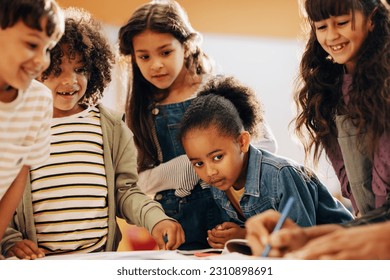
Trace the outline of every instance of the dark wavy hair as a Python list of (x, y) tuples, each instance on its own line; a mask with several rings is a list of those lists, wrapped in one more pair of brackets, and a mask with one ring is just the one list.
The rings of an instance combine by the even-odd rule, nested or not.
[(182, 119), (180, 127), (179, 139), (183, 139), (188, 132), (195, 129), (205, 129), (211, 126), (216, 127), (218, 131), (221, 135), (228, 136), (235, 138), (241, 133), (242, 129), (247, 130), (254, 137), (258, 136), (258, 130), (259, 125), (263, 120), (263, 112), (261, 104), (257, 98), (255, 93), (250, 87), (246, 86), (234, 77), (228, 76), (216, 76), (208, 81), (189, 106)]
[(51, 0), (37, 0), (33, 1), (29, 0), (0, 0), (0, 25), (2, 30), (12, 26), (21, 20), (29, 27), (36, 30), (43, 31), (41, 24), (41, 20), (45, 17), (48, 18), (45, 31), (49, 38), (59, 26), (62, 30), (63, 24), (63, 16), (62, 11), (56, 2)]
[(111, 50), (111, 47), (107, 39), (103, 34), (100, 22), (93, 18), (89, 12), (80, 8), (71, 7), (64, 10), (65, 18), (65, 32), (59, 42), (50, 52), (51, 62), (49, 68), (43, 72), (41, 79), (43, 81), (47, 79), (50, 75), (59, 76), (61, 72), (62, 59), (74, 59), (78, 53), (83, 59), (88, 77), (88, 83), (86, 91), (82, 101), (83, 103), (94, 104), (102, 98), (104, 89), (111, 80), (111, 71), (114, 60), (114, 56)]
[[(371, 158), (377, 149), (379, 139), (389, 128), (389, 122), (390, 58), (390, 29), (389, 12), (380, 0), (305, 0), (305, 7), (311, 28), (308, 41), (300, 65), (300, 75), (297, 81), (297, 91), (294, 98), (298, 111), (295, 120), (295, 131), (304, 146), (306, 158), (313, 152), (313, 160), (316, 165), (323, 150), (334, 149), (337, 144), (337, 131), (334, 119), (337, 112), (343, 112), (354, 124), (360, 133), (365, 131), (369, 142), (367, 154)], [(327, 59), (328, 53), (326, 53), (317, 40), (314, 26), (314, 22), (326, 19), (332, 16), (353, 13), (352, 24), (354, 24), (354, 11), (361, 11), (366, 19), (370, 16), (374, 26), (373, 31), (369, 33), (359, 52), (359, 56), (353, 76), (353, 81), (350, 91), (350, 100), (347, 107), (343, 106), (341, 88), (344, 71), (343, 65), (337, 64)], [(361, 144), (364, 138), (359, 138)]]
[(127, 123), (134, 134), (135, 143), (138, 149), (138, 161), (140, 170), (146, 169), (159, 164), (157, 147), (153, 140), (152, 131), (152, 124), (150, 110), (150, 105), (154, 102), (164, 99), (168, 94), (168, 92), (157, 88), (146, 80), (137, 66), (133, 46), (133, 38), (144, 31), (149, 30), (160, 33), (170, 34), (182, 44), (186, 47), (190, 54), (186, 59), (185, 66), (192, 75), (202, 75), (209, 71), (211, 68), (205, 66), (210, 60), (200, 47), (202, 35), (193, 29), (183, 8), (176, 1), (163, 1), (152, 1), (139, 7), (132, 15), (126, 24), (119, 29), (119, 48), (122, 55), (131, 56), (132, 70), (133, 75), (132, 84), (127, 94), (126, 107), (126, 119)]

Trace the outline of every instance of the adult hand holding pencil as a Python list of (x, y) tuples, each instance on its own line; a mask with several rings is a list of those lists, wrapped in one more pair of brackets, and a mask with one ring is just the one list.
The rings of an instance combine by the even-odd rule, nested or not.
[(246, 240), (248, 240), (248, 244), (251, 248), (253, 255), (265, 257), (271, 256), (272, 257), (282, 257), (284, 253), (284, 249), (290, 249), (283, 246), (284, 245), (279, 246), (280, 244), (279, 240), (271, 237), (271, 236), (282, 228), (297, 229), (301, 229), (292, 220), (288, 218), (290, 210), (291, 210), (294, 203), (294, 198), (289, 198), (281, 213), (274, 210), (268, 210), (262, 213), (252, 217), (247, 221), (245, 226), (247, 230)]
[[(281, 213), (281, 215), (272, 233), (274, 233), (280, 230), (284, 223), (286, 219), (287, 218), (294, 201), (294, 197), (290, 197), (287, 202), (284, 208)], [(271, 245), (269, 244), (267, 244), (261, 256), (263, 257), (267, 257), (271, 249)]]

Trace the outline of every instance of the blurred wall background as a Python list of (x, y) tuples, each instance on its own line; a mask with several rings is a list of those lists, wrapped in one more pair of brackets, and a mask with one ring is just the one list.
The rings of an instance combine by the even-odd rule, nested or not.
[[(243, 0), (239, 1), (235, 0), (178, 0), (181, 6), (186, 9), (193, 27), (199, 31), (205, 33), (217, 33), (256, 36), (295, 38), (299, 30), (299, 17), (297, 0)], [(77, 6), (82, 7), (90, 11), (98, 18), (107, 24), (119, 26), (125, 23), (135, 9), (148, 1), (144, 0), (58, 0), (62, 7), (73, 6)]]

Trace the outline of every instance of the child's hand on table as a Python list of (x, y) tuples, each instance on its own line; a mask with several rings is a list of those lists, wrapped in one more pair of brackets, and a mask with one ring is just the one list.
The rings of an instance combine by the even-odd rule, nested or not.
[(218, 225), (214, 228), (210, 230), (208, 230), (208, 242), (211, 247), (218, 249), (223, 249), (226, 242), (231, 239), (238, 239), (245, 238), (246, 233), (246, 229), (241, 227), (238, 225), (232, 222), (225, 222), (220, 225)]

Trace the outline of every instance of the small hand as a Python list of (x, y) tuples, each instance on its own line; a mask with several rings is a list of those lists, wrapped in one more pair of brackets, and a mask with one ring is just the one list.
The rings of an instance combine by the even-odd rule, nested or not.
[[(176, 249), (185, 241), (185, 237), (184, 232), (180, 224), (174, 221), (170, 220), (163, 220), (156, 224), (153, 228), (151, 234), (157, 243), (160, 250), (172, 250)], [(163, 239), (167, 239), (167, 241)]]
[(231, 222), (224, 222), (223, 224), (219, 225), (218, 225), (214, 228), (210, 230), (208, 230), (208, 242), (211, 247), (218, 249), (222, 249), (227, 241), (231, 239), (240, 238), (245, 238), (246, 232), (245, 228), (243, 228), (236, 224)]
[(7, 257), (10, 257), (15, 256), (20, 259), (32, 260), (46, 256), (45, 255), (44, 249), (38, 248), (36, 244), (30, 240), (25, 239), (16, 243), (15, 244), (15, 245), (10, 248), (7, 253)]

